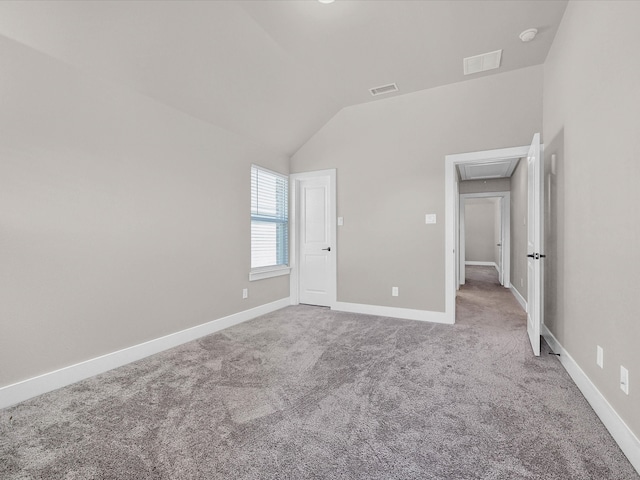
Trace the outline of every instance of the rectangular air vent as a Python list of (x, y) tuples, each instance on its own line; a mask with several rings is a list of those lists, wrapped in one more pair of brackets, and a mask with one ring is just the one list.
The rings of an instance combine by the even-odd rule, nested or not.
[(498, 178), (506, 178), (511, 177), (518, 163), (519, 158), (507, 158), (489, 162), (474, 164), (459, 164), (458, 168), (460, 175), (462, 181)]
[(396, 83), (386, 85), (372, 88), (369, 89), (372, 96), (376, 96), (385, 94), (398, 91), (398, 87), (397, 87)]
[(499, 50), (475, 56), (469, 57), (463, 59), (463, 65), (464, 75), (467, 75), (481, 72), (493, 69), (499, 68), (501, 60), (502, 50)]

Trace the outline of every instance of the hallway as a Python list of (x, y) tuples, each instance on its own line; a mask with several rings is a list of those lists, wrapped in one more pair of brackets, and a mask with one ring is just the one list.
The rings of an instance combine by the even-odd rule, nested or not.
[(509, 289), (502, 287), (499, 282), (497, 269), (490, 266), (467, 265), (465, 269), (466, 275), (465, 285), (461, 287), (456, 298), (456, 324), (491, 326), (502, 329), (506, 328), (511, 329), (526, 328), (526, 314), (512, 294)]

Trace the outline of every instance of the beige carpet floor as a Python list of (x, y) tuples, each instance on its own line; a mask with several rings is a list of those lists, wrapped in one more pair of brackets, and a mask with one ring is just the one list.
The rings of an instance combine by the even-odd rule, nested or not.
[(638, 476), (554, 356), (533, 357), (526, 335), (524, 314), (509, 291), (497, 285), (494, 269), (469, 268), (469, 280), (459, 294), (457, 324), (451, 326), (335, 312), (322, 308), (303, 306), (290, 307), (0, 411), (0, 479), (444, 479), (637, 480)]

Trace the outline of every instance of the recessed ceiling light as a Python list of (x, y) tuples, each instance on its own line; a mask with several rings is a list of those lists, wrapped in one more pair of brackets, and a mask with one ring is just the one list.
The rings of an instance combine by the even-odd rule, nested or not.
[(527, 42), (532, 41), (535, 37), (539, 31), (535, 28), (524, 30), (519, 36), (522, 42)]
[(320, 3), (325, 4), (329, 4), (334, 2), (336, 0), (318, 0)]

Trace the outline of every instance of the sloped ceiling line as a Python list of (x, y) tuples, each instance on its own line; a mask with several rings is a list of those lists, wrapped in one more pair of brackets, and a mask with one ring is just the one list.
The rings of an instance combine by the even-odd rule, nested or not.
[[(139, 1), (118, 2), (101, 0), (91, 1), (0, 1), (0, 34), (90, 73), (111, 79), (183, 112), (246, 137), (285, 155), (291, 155), (343, 107), (377, 100), (367, 89), (396, 81), (404, 94), (543, 63), (566, 6), (565, 0), (479, 1), (361, 1), (339, 0), (327, 6), (314, 1)], [(501, 68), (464, 78), (461, 58), (499, 48), (504, 50)], [(535, 40), (524, 45), (517, 36), (523, 29), (536, 27), (541, 31)]]

